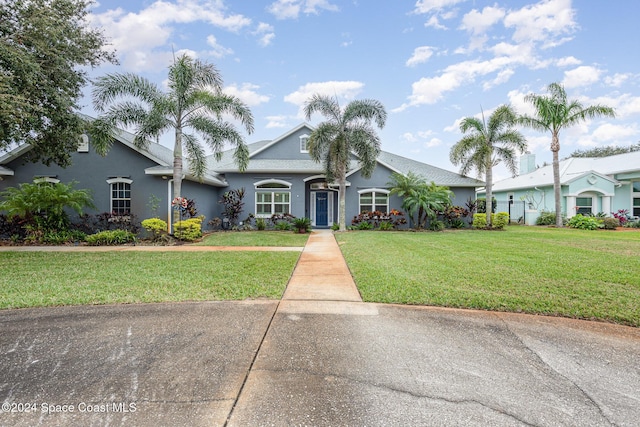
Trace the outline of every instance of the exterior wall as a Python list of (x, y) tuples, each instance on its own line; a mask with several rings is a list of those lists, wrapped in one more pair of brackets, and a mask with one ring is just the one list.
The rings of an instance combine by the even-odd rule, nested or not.
[[(171, 201), (173, 197), (172, 180), (156, 176), (146, 175), (144, 169), (158, 165), (155, 162), (122, 144), (115, 142), (106, 157), (99, 156), (91, 147), (88, 153), (72, 153), (72, 164), (65, 169), (55, 165), (47, 166), (40, 163), (25, 163), (19, 158), (5, 165), (16, 172), (14, 176), (5, 176), (0, 183), (0, 191), (8, 187), (15, 187), (22, 183), (30, 183), (38, 176), (50, 176), (59, 179), (61, 183), (77, 182), (74, 188), (91, 190), (95, 209), (86, 209), (85, 213), (96, 214), (111, 211), (110, 185), (106, 183), (108, 179), (118, 177), (131, 179), (131, 212), (139, 221), (156, 216), (168, 222), (172, 219)], [(183, 180), (183, 196), (195, 200), (198, 212), (205, 215), (204, 228), (208, 220), (219, 214), (220, 208), (217, 202), (221, 189), (204, 184)], [(158, 199), (156, 208), (151, 203), (153, 197)]]
[(89, 153), (72, 153), (72, 165), (64, 169), (55, 165), (47, 166), (40, 163), (24, 163), (20, 157), (5, 166), (15, 171), (15, 176), (5, 176), (0, 183), (0, 190), (10, 187), (14, 187), (21, 183), (31, 183), (36, 176), (49, 176), (54, 177), (64, 183), (76, 181), (75, 189), (90, 189), (96, 209), (85, 211), (93, 214), (111, 211), (110, 196), (110, 186), (106, 181), (111, 178), (120, 177), (131, 179), (131, 211), (140, 220), (155, 215), (148, 205), (151, 193), (160, 199), (160, 209), (167, 204), (167, 182), (159, 177), (145, 175), (144, 169), (158, 164), (133, 150), (116, 142), (104, 158), (98, 154), (91, 147)]
[[(305, 204), (305, 186), (304, 179), (308, 175), (298, 174), (258, 174), (252, 173), (246, 174), (236, 173), (226, 174), (226, 179), (229, 184), (229, 188), (223, 189), (220, 193), (220, 197), (226, 191), (238, 189), (244, 187), (245, 191), (244, 203), (245, 203), (243, 212), (239, 217), (244, 219), (251, 213), (255, 214), (256, 210), (256, 200), (255, 196), (256, 192), (255, 184), (261, 181), (273, 179), (287, 182), (291, 184), (290, 197), (291, 214), (297, 217), (308, 217), (308, 205)], [(219, 217), (223, 209), (221, 205), (218, 210)]]
[(300, 137), (304, 135), (310, 136), (311, 132), (308, 128), (303, 127), (280, 141), (260, 152), (252, 156), (252, 159), (283, 159), (287, 160), (298, 159), (310, 159), (309, 154), (300, 151)]

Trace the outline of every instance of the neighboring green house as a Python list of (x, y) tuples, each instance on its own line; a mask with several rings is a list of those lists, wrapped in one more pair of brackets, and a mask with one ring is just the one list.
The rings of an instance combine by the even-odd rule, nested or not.
[[(215, 217), (221, 217), (223, 206), (217, 202), (226, 191), (245, 188), (244, 209), (239, 218), (243, 219), (252, 213), (256, 217), (269, 218), (274, 214), (288, 213), (298, 217), (309, 217), (314, 227), (330, 227), (337, 221), (338, 207), (338, 187), (333, 183), (327, 182), (321, 165), (310, 158), (306, 144), (314, 127), (304, 123), (275, 139), (248, 144), (250, 158), (247, 170), (241, 173), (233, 162), (233, 150), (224, 152), (219, 162), (212, 155), (207, 158), (207, 171), (202, 181), (186, 172), (183, 183), (182, 196), (195, 200), (198, 213), (205, 215), (207, 221)], [(25, 163), (22, 156), (30, 149), (24, 145), (0, 156), (0, 190), (36, 179), (58, 182), (78, 181), (76, 188), (86, 188), (92, 190), (96, 211), (89, 213), (112, 212), (119, 214), (134, 214), (138, 220), (154, 216), (169, 220), (172, 216), (172, 150), (151, 141), (147, 149), (139, 149), (133, 145), (133, 134), (121, 131), (106, 157), (98, 156), (87, 139), (72, 156), (72, 165), (65, 169), (38, 163)], [(405, 174), (411, 171), (439, 185), (449, 187), (454, 193), (454, 204), (463, 206), (469, 198), (473, 199), (477, 187), (485, 184), (481, 181), (423, 163), (386, 152), (381, 152), (374, 172), (369, 179), (362, 177), (355, 156), (347, 178), (346, 203), (347, 225), (351, 225), (351, 219), (362, 211), (388, 211), (401, 208), (402, 200), (390, 194), (388, 183), (393, 172)], [(151, 198), (155, 198), (157, 207), (152, 209)]]
[[(640, 217), (640, 151), (600, 158), (568, 158), (560, 162), (561, 202), (563, 214), (570, 218), (577, 214), (594, 214), (603, 213), (608, 216), (620, 210), (628, 210), (630, 216)], [(526, 209), (526, 224), (534, 224), (539, 212), (546, 211), (554, 211), (553, 170), (552, 165), (536, 168), (534, 154), (525, 154), (521, 159), (519, 176), (496, 182), (493, 187), (493, 194), (497, 202), (497, 210), (505, 211), (505, 206), (524, 204)], [(485, 193), (482, 188), (478, 193), (478, 197), (483, 197)], [(512, 220), (519, 219), (512, 215)]]

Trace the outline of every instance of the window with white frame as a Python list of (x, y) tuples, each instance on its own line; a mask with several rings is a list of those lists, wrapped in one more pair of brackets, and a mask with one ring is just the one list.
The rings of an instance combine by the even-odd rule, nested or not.
[(593, 197), (576, 197), (576, 214), (588, 215), (593, 213)]
[(632, 182), (632, 215), (635, 217), (640, 217), (640, 181), (636, 181)]
[(256, 217), (268, 218), (275, 214), (281, 214), (290, 213), (291, 209), (291, 203), (290, 205), (291, 195), (290, 190), (291, 184), (284, 181), (275, 180), (259, 182), (255, 184), (256, 192), (255, 194), (256, 208), (255, 207)]
[(373, 190), (366, 190), (359, 192), (359, 209), (360, 213), (369, 212), (379, 211), (384, 213), (388, 213), (388, 208), (389, 192), (386, 190), (375, 189)]
[(119, 215), (126, 215), (131, 213), (131, 188), (132, 180), (124, 178), (115, 178), (107, 180), (107, 182), (110, 186), (110, 199), (111, 213)]
[(301, 136), (300, 137), (300, 152), (303, 153), (307, 153), (309, 152), (308, 145), (309, 139), (309, 135), (303, 135)]

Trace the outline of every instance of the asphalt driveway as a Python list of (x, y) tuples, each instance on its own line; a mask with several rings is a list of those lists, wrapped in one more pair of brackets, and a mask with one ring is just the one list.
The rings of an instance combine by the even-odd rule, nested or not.
[(570, 426), (637, 425), (640, 414), (640, 333), (639, 329), (599, 323), (514, 314), (327, 301), (256, 301), (74, 307), (0, 311), (0, 401), (4, 403), (0, 419), (1, 426), (135, 425), (150, 426), (346, 425), (350, 426), (425, 425)]

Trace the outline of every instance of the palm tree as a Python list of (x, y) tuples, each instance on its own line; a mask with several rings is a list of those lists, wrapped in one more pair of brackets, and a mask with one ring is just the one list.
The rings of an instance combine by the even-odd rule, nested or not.
[(391, 179), (387, 184), (390, 188), (390, 194), (395, 194), (403, 199), (402, 207), (409, 215), (410, 222), (414, 227), (418, 228), (418, 223), (416, 220), (415, 214), (409, 207), (407, 200), (411, 197), (418, 193), (426, 187), (426, 180), (421, 176), (410, 171), (406, 174), (395, 172), (391, 175)]
[(312, 114), (318, 112), (328, 120), (319, 124), (309, 137), (309, 153), (313, 160), (323, 163), (327, 180), (337, 182), (339, 187), (339, 231), (346, 231), (346, 175), (349, 169), (352, 153), (357, 156), (361, 170), (362, 175), (366, 178), (370, 177), (376, 165), (376, 160), (380, 151), (380, 141), (370, 122), (374, 120), (378, 128), (383, 128), (385, 124), (387, 115), (383, 105), (379, 101), (373, 100), (352, 100), (342, 111), (336, 98), (315, 94), (307, 102), (305, 106), (305, 114), (308, 121)]
[(445, 211), (447, 207), (451, 205), (451, 200), (454, 193), (444, 186), (438, 186), (433, 181), (428, 186), (426, 182), (415, 191), (405, 197), (403, 204), (403, 208), (407, 210), (413, 214), (417, 212), (417, 220), (415, 224), (415, 229), (421, 229), (425, 227), (427, 219), (432, 220), (436, 219), (439, 212)]
[(615, 117), (614, 109), (603, 105), (596, 105), (585, 107), (577, 100), (568, 100), (564, 87), (558, 83), (551, 83), (547, 88), (549, 96), (533, 94), (525, 95), (525, 101), (531, 103), (535, 110), (535, 117), (525, 115), (519, 119), (520, 123), (537, 130), (551, 132), (552, 138), (550, 148), (553, 155), (553, 171), (556, 227), (563, 227), (561, 208), (561, 194), (559, 164), (559, 155), (560, 145), (559, 134), (561, 129), (601, 116), (610, 117)]
[[(111, 74), (98, 78), (94, 86), (92, 96), (97, 111), (105, 113), (92, 123), (92, 141), (97, 151), (104, 155), (110, 147), (116, 126), (135, 126), (135, 146), (146, 147), (151, 139), (155, 139), (172, 128), (175, 133), (173, 169), (173, 198), (181, 197), (181, 188), (183, 173), (183, 146), (187, 153), (191, 173), (201, 179), (206, 171), (206, 161), (204, 148), (196, 136), (202, 137), (219, 160), (227, 142), (235, 147), (234, 157), (241, 172), (246, 169), (248, 162), (248, 150), (242, 136), (232, 124), (224, 120), (223, 115), (228, 114), (234, 119), (239, 120), (249, 134), (253, 132), (253, 117), (248, 107), (237, 98), (222, 93), (222, 77), (214, 65), (195, 60), (186, 55), (180, 55), (168, 69), (168, 91), (164, 92), (151, 82), (134, 74)], [(179, 212), (175, 211), (174, 220), (179, 220)]]
[(460, 125), (461, 133), (470, 135), (464, 137), (453, 146), (450, 152), (450, 161), (455, 165), (461, 165), (460, 173), (465, 175), (475, 168), (479, 176), (485, 175), (486, 186), (487, 226), (491, 227), (492, 188), (493, 182), (493, 167), (503, 161), (509, 170), (515, 175), (517, 171), (516, 164), (517, 153), (526, 151), (526, 141), (522, 134), (513, 128), (517, 120), (514, 110), (509, 106), (504, 105), (497, 108), (490, 116), (487, 123), (482, 113), (482, 120), (475, 117), (468, 117), (463, 119)]

